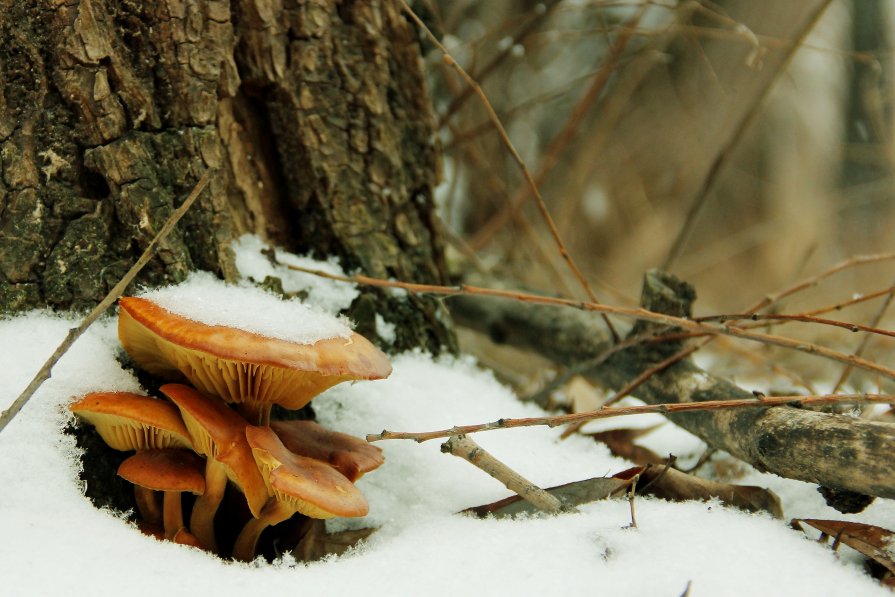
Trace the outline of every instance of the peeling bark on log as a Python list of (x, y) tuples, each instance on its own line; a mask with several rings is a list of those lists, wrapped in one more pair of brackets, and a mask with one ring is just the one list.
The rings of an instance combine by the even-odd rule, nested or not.
[[(895, 498), (895, 467), (890, 456), (895, 448), (895, 425), (868, 421), (848, 416), (786, 407), (764, 409), (694, 412), (668, 415), (669, 419), (703, 439), (711, 446), (726, 451), (759, 469), (784, 477), (879, 497)], [(461, 296), (451, 300), (450, 306), (458, 323), (488, 334), (494, 341), (532, 350), (564, 366), (571, 366), (594, 357), (609, 346), (605, 328), (594, 314), (522, 303)], [(725, 380), (703, 371), (689, 361), (683, 361), (654, 376), (636, 391), (636, 396), (650, 404), (753, 398), (752, 394)], [(674, 345), (655, 344), (622, 351), (588, 373), (588, 378), (608, 387), (622, 387), (651, 365), (680, 348)], [(647, 309), (685, 316), (695, 295), (689, 286), (666, 274), (650, 273), (646, 279), (643, 304)], [(638, 322), (635, 331), (646, 331), (646, 326)]]
[[(394, 0), (359, 2), (328, 0), (220, 0), (141, 2), (130, 0), (43, 0), (32, 3), (0, 1), (0, 313), (35, 307), (84, 308), (96, 304), (136, 259), (162, 223), (206, 168), (217, 169), (209, 190), (169, 238), (136, 283), (149, 285), (179, 280), (193, 269), (205, 269), (231, 280), (236, 274), (228, 244), (243, 232), (254, 232), (287, 249), (340, 257), (345, 266), (370, 275), (444, 283), (446, 275), (432, 197), (439, 167), (430, 102), (425, 89), (417, 40)], [(425, 298), (397, 299), (379, 291), (365, 291), (355, 307), (361, 332), (374, 334), (376, 312), (399, 326), (396, 348), (454, 346), (453, 335), (438, 301)]]

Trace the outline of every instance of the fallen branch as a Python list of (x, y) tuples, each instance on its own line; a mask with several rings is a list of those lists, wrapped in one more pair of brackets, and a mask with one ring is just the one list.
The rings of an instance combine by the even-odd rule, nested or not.
[(482, 448), (471, 439), (461, 434), (454, 434), (441, 447), (441, 451), (464, 459), (504, 484), (509, 489), (540, 510), (551, 513), (560, 512), (562, 505), (559, 499), (527, 480)]
[(73, 344), (89, 327), (97, 319), (120, 297), (126, 288), (153, 256), (161, 241), (167, 236), (196, 200), (209, 182), (211, 170), (206, 170), (184, 202), (172, 214), (159, 231), (133, 266), (76, 328), (70, 329), (67, 336), (41, 368), (23, 392), (10, 406), (0, 414), (0, 432), (2, 432), (27, 403), (44, 381), (51, 377), (53, 368)]
[[(869, 421), (854, 417), (793, 408), (761, 408), (751, 393), (700, 369), (688, 361), (682, 361), (653, 376), (637, 389), (637, 397), (651, 405), (702, 402), (723, 399), (750, 400), (757, 408), (748, 408), (668, 413), (669, 419), (706, 441), (711, 447), (723, 450), (761, 470), (785, 477), (875, 496), (895, 498), (895, 463), (891, 458), (895, 445), (895, 425)], [(524, 304), (517, 301), (487, 301), (472, 297), (458, 297), (451, 303), (453, 316), (460, 323), (487, 334), (496, 341), (535, 351), (561, 365), (580, 363), (606, 350), (610, 342), (601, 326), (585, 313)], [(623, 387), (649, 367), (675, 351), (680, 345), (646, 345), (616, 353), (585, 374), (590, 380), (608, 387)], [(643, 303), (651, 311), (667, 310), (683, 315), (689, 310), (688, 298), (680, 298), (682, 283), (667, 275), (654, 272), (647, 275)]]

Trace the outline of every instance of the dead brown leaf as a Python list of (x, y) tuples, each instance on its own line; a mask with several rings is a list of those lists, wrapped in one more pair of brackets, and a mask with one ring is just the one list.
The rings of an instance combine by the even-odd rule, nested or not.
[[(635, 477), (638, 478), (637, 492), (642, 495), (649, 495), (675, 501), (719, 499), (722, 503), (752, 512), (765, 511), (777, 518), (782, 518), (782, 510), (779, 499), (774, 493), (760, 487), (731, 485), (707, 480), (686, 474), (669, 467), (648, 465), (644, 467), (633, 467), (609, 477), (598, 477), (546, 489), (559, 499), (567, 510), (583, 504), (611, 497), (623, 496)], [(490, 515), (500, 518), (537, 511), (533, 506), (518, 496), (512, 496), (496, 502), (466, 509), (461, 512), (482, 517)]]
[(292, 554), (297, 561), (308, 562), (319, 560), (329, 555), (341, 555), (374, 533), (376, 528), (366, 528), (327, 534), (324, 520), (312, 519), (304, 535), (293, 550)]
[[(546, 489), (550, 493), (559, 499), (562, 503), (564, 508), (573, 508), (583, 504), (608, 498), (614, 495), (622, 494), (631, 483), (630, 479), (623, 479), (612, 477), (597, 477)], [(480, 517), (491, 515), (498, 518), (510, 517), (522, 513), (534, 513), (540, 511), (517, 495), (502, 500), (476, 507), (465, 509), (461, 513), (474, 515)]]
[(860, 523), (843, 521), (812, 519), (794, 519), (791, 524), (797, 528), (801, 528), (799, 523), (804, 523), (820, 531), (828, 537), (833, 537), (835, 542), (845, 544), (866, 556), (888, 570), (890, 574), (895, 574), (895, 555), (890, 546), (895, 534), (891, 531), (877, 526)]
[[(724, 504), (752, 512), (766, 511), (776, 518), (782, 518), (783, 514), (779, 497), (769, 490), (755, 486), (744, 486), (717, 482), (696, 477), (666, 466), (647, 466), (639, 469), (640, 477), (637, 486), (637, 494), (649, 495), (673, 501), (718, 499)], [(639, 473), (637, 469), (630, 469), (621, 473), (629, 478)]]

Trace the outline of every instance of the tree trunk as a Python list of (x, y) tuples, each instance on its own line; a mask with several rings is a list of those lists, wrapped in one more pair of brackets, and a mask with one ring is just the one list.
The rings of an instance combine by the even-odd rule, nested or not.
[[(433, 214), (432, 193), (439, 167), (430, 101), (426, 92), (415, 34), (394, 0), (219, 0), (136, 2), (129, 0), (88, 0), (23, 2), (0, 0), (0, 311), (9, 312), (35, 307), (82, 308), (96, 304), (136, 259), (206, 168), (215, 169), (210, 187), (166, 241), (136, 283), (153, 284), (182, 280), (191, 269), (209, 270), (228, 280), (237, 276), (228, 244), (242, 233), (253, 232), (289, 250), (339, 256), (345, 267), (370, 275), (442, 283), (446, 280), (440, 236)], [(376, 312), (399, 326), (396, 349), (420, 346), (435, 350), (454, 345), (451, 327), (436, 301), (416, 298), (400, 299), (366, 289), (352, 309), (362, 333), (374, 334)]]

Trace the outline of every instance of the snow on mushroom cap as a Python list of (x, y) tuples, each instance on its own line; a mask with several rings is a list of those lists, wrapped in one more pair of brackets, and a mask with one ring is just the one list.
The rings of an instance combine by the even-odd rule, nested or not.
[(261, 289), (248, 285), (233, 285), (223, 282), (206, 272), (195, 272), (183, 283), (151, 290), (137, 295), (154, 302), (168, 311), (204, 324), (226, 326), (269, 337), (304, 344), (311, 344), (323, 339), (336, 338), (348, 339), (352, 332), (347, 318), (333, 316), (320, 310), (296, 301), (286, 301)]

